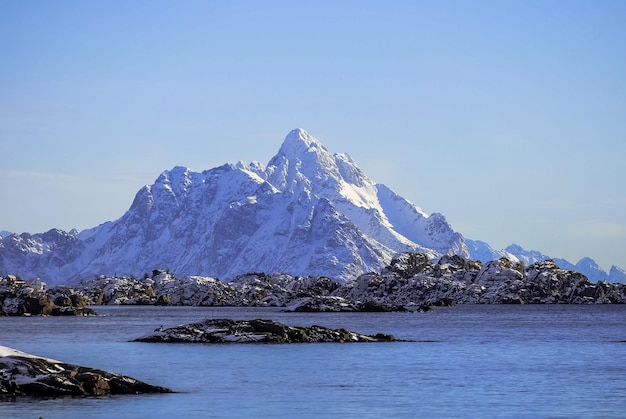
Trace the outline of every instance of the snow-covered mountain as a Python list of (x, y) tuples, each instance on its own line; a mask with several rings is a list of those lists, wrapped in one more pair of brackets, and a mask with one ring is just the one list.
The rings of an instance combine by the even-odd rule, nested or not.
[[(228, 280), (243, 273), (263, 271), (270, 274), (282, 272), (294, 275), (327, 276), (340, 281), (348, 281), (365, 272), (378, 271), (391, 261), (392, 257), (407, 251), (423, 252), (433, 258), (446, 254), (456, 254), (485, 262), (503, 257), (529, 265), (550, 258), (538, 251), (528, 251), (517, 245), (494, 251), (486, 242), (466, 239), (452, 229), (443, 215), (436, 213), (429, 215), (385, 186), (370, 180), (346, 154), (332, 154), (318, 141), (303, 130), (297, 129), (288, 134), (278, 152), (265, 166), (256, 162), (229, 164), (201, 172), (194, 172), (182, 166), (161, 173), (154, 183), (139, 190), (130, 208), (120, 219), (80, 232), (54, 229), (39, 234), (0, 232), (0, 275), (16, 274), (26, 279), (39, 278), (52, 285), (91, 279), (95, 275), (142, 275), (156, 268), (166, 268), (178, 275), (204, 275)], [(626, 271), (614, 266), (607, 275), (591, 258), (584, 258), (575, 265), (564, 259), (553, 258), (560, 267), (581, 272), (593, 281), (626, 282)]]
[(419, 251), (435, 257), (447, 254), (470, 255), (463, 236), (452, 229), (443, 215), (436, 213), (429, 215), (385, 186), (369, 179), (346, 154), (332, 154), (318, 141), (303, 130), (297, 129), (288, 134), (278, 152), (265, 167), (259, 163), (226, 165), (197, 173), (181, 166), (162, 173), (153, 184), (140, 189), (128, 211), (119, 219), (81, 232), (53, 230), (40, 234), (11, 234), (0, 239), (0, 274), (17, 274), (26, 279), (37, 277), (51, 284), (68, 283), (102, 274), (140, 276), (157, 268), (166, 268), (178, 275), (205, 275), (228, 280), (242, 273), (260, 271), (271, 273), (282, 272), (297, 275), (324, 275), (340, 281), (350, 280), (365, 272), (381, 270), (397, 254), (407, 251)]
[(626, 284), (626, 270), (625, 270), (614, 265), (610, 268), (610, 269), (608, 277), (608, 282), (617, 282)]
[(612, 266), (608, 274), (592, 259), (588, 257), (584, 257), (574, 264), (565, 259), (546, 255), (539, 251), (535, 250), (527, 250), (516, 244), (512, 244), (501, 250), (494, 250), (486, 243), (482, 241), (465, 239), (471, 256), (474, 259), (485, 261), (498, 259), (503, 256), (513, 261), (522, 262), (528, 266), (534, 263), (552, 259), (560, 268), (574, 271), (582, 273), (592, 281), (604, 280), (613, 283), (626, 283), (626, 271), (616, 266)]

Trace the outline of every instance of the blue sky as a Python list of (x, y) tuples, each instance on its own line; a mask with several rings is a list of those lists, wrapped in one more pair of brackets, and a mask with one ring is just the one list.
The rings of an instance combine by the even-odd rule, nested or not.
[(303, 127), (333, 152), (347, 152), (373, 180), (387, 185), (428, 212), (440, 212), (465, 237), (483, 240), (500, 249), (512, 243), (573, 261), (589, 255), (605, 269), (614, 264), (626, 268), (626, 1), (340, 1), (336, 2), (214, 1), (53, 1), (9, 0), (0, 2), (0, 198), (0, 230), (42, 232), (54, 227), (85, 229), (123, 216), (138, 189), (177, 164), (199, 171), (237, 160), (268, 162), (292, 128)]

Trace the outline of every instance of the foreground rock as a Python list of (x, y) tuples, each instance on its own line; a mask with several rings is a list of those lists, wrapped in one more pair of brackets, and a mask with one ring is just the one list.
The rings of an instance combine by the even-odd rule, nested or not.
[(162, 330), (158, 329), (153, 334), (136, 339), (135, 341), (144, 342), (191, 343), (321, 343), (325, 342), (334, 343), (363, 342), (386, 342), (397, 341), (393, 335), (378, 334), (374, 335), (365, 335), (344, 329), (332, 329), (315, 325), (308, 327), (289, 326), (275, 321), (258, 319), (254, 320), (208, 319), (198, 323), (182, 325)]
[(5, 277), (0, 277), (0, 316), (5, 316), (58, 315), (84, 316), (97, 314), (91, 309), (86, 307), (87, 301), (80, 293), (67, 292), (66, 294), (55, 297), (48, 291), (45, 283), (38, 280), (28, 281), (23, 281), (13, 275), (9, 275)]
[(65, 363), (50, 359), (33, 356), (4, 346), (0, 346), (0, 396), (40, 396), (44, 397), (59, 396), (98, 396), (149, 393), (171, 393), (172, 391), (166, 388), (148, 384), (130, 377), (95, 369)]

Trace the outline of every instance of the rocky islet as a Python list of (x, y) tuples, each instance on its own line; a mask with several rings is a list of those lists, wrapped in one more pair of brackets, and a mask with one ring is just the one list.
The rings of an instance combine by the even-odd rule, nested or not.
[(181, 343), (272, 343), (276, 344), (293, 343), (325, 343), (388, 342), (397, 341), (393, 335), (379, 333), (375, 335), (366, 335), (344, 329), (334, 329), (317, 325), (307, 326), (289, 326), (279, 322), (264, 319), (244, 320), (220, 319), (207, 319), (201, 322), (182, 325), (165, 329), (158, 329), (152, 334), (135, 339), (140, 342)]
[(47, 397), (70, 396), (102, 396), (128, 394), (157, 393), (172, 393), (170, 389), (145, 383), (137, 379), (119, 374), (96, 369), (62, 362), (32, 355), (0, 345), (0, 397), (32, 396)]

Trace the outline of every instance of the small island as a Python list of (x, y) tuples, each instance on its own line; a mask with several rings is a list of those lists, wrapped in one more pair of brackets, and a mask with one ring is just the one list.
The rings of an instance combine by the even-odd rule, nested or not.
[(187, 324), (165, 329), (159, 328), (154, 333), (134, 340), (140, 342), (188, 343), (326, 343), (373, 342), (388, 342), (397, 341), (394, 336), (385, 334), (365, 335), (344, 329), (333, 329), (316, 325), (308, 327), (290, 326), (270, 320), (258, 319), (250, 320), (212, 319), (207, 319), (202, 322)]
[(130, 377), (97, 369), (65, 363), (51, 359), (34, 356), (5, 346), (0, 346), (0, 397), (31, 396), (49, 397), (66, 396), (98, 396), (151, 393), (173, 393), (169, 389), (148, 384)]

